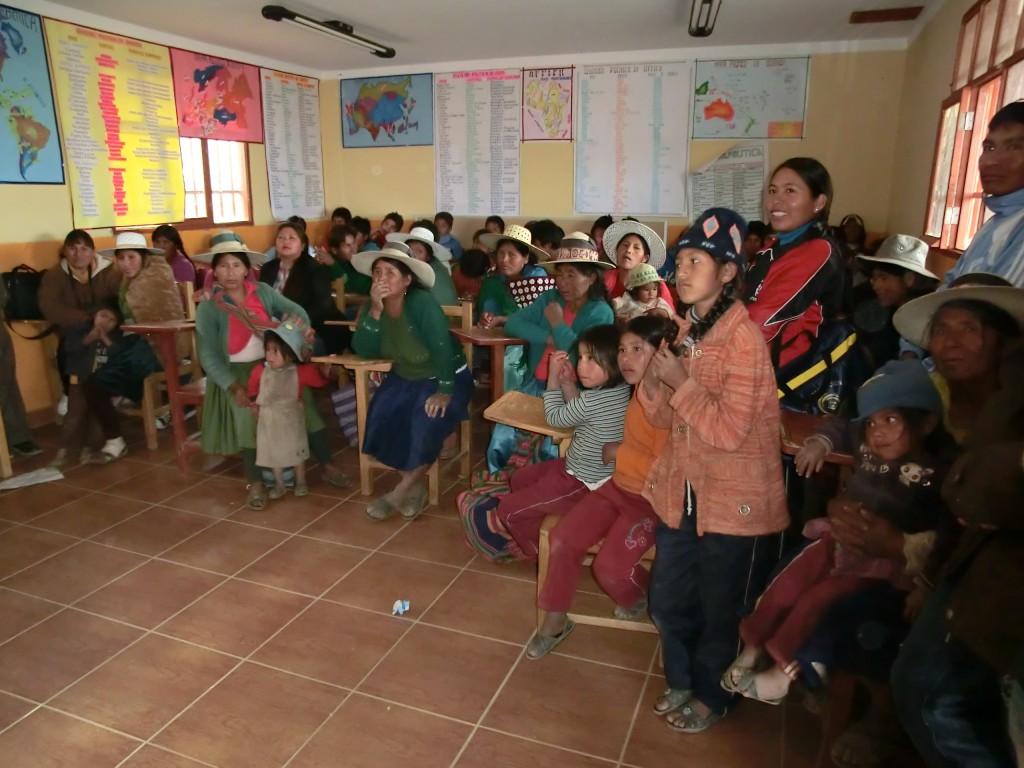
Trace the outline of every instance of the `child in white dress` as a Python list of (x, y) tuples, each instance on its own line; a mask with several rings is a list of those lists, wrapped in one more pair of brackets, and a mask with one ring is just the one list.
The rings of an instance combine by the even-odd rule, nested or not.
[(612, 300), (613, 307), (618, 323), (625, 323), (634, 318), (646, 314), (659, 314), (669, 319), (675, 316), (674, 308), (660, 294), (662, 279), (655, 268), (647, 263), (642, 263), (630, 269), (625, 285), (626, 291), (623, 295)]

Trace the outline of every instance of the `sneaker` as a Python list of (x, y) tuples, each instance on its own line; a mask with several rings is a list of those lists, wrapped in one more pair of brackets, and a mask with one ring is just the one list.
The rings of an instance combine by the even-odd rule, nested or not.
[(69, 405), (68, 396), (66, 395), (62, 395), (57, 404), (56, 409), (56, 414), (61, 417), (66, 416), (67, 414)]
[(155, 418), (155, 425), (158, 430), (164, 430), (170, 426), (172, 417), (169, 411), (168, 411), (159, 415)]
[(27, 440), (20, 443), (11, 445), (10, 447), (12, 455), (19, 457), (28, 457), (38, 455), (42, 453), (42, 449), (31, 440)]

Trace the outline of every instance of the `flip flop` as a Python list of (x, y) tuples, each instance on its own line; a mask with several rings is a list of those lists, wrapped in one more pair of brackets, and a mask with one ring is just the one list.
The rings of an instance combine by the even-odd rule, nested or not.
[(128, 452), (128, 446), (126, 444), (117, 452), (102, 450), (92, 454), (89, 459), (89, 463), (93, 465), (105, 465), (124, 457)]
[(720, 685), (725, 691), (736, 694), (741, 694), (741, 692), (737, 687), (738, 683), (746, 679), (748, 675), (754, 672), (754, 668), (744, 666), (734, 662), (728, 668), (722, 676), (720, 680)]
[(246, 505), (248, 509), (255, 511), (259, 511), (265, 508), (267, 501), (267, 493), (265, 487), (260, 484), (258, 485), (255, 483), (249, 486)]
[(691, 705), (687, 704), (673, 714), (678, 717), (666, 716), (666, 723), (673, 732), (692, 734), (700, 733), (719, 721), (729, 713), (728, 707), (719, 713), (712, 712), (706, 718), (697, 714)]
[(535, 633), (529, 642), (526, 651), (526, 656), (528, 659), (535, 660), (540, 658), (547, 654), (560, 644), (575, 628), (575, 624), (571, 619), (567, 619), (564, 628), (558, 635), (550, 636)]
[(694, 692), (689, 689), (678, 689), (668, 688), (664, 692), (656, 701), (653, 707), (654, 714), (660, 717), (665, 716), (680, 709), (688, 703), (694, 697)]
[(354, 482), (353, 477), (340, 470), (330, 474), (322, 473), (323, 479), (328, 483), (336, 487), (345, 488), (352, 486)]
[(780, 705), (786, 697), (784, 696), (772, 699), (762, 697), (758, 694), (756, 684), (756, 677), (758, 673), (751, 669), (746, 669), (738, 678), (733, 680), (733, 685), (732, 689), (725, 689), (749, 699), (754, 700), (774, 706)]
[(411, 494), (402, 499), (399, 505), (399, 511), (402, 517), (407, 521), (415, 520), (424, 510), (428, 494), (427, 488), (423, 487), (413, 491)]
[(365, 511), (366, 516), (373, 521), (383, 521), (391, 517), (398, 511), (386, 498), (382, 496), (369, 504)]

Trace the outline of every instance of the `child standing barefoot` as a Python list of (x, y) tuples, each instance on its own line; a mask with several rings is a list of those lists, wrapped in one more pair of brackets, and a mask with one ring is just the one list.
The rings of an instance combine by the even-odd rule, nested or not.
[(681, 319), (682, 357), (674, 356), (665, 344), (653, 357), (638, 396), (653, 424), (670, 426), (668, 442), (651, 469), (643, 493), (660, 519), (655, 531), (656, 553), (649, 590), (650, 614), (662, 637), (667, 689), (653, 707), (675, 732), (701, 732), (727, 714), (733, 696), (720, 687), (719, 680), (736, 654), (739, 614), (749, 594), (754, 563), (767, 547), (761, 537), (781, 531), (788, 525), (782, 476), (778, 399), (769, 352), (760, 332), (738, 300), (736, 283), (743, 269), (742, 243), (747, 225), (730, 209), (708, 209), (681, 239), (676, 268), (676, 289), (690, 309)]
[(265, 362), (253, 369), (248, 384), (248, 392), (257, 410), (257, 436), (256, 465), (271, 468), (276, 484), (267, 494), (269, 499), (280, 499), (286, 492), (283, 476), (284, 467), (293, 467), (295, 474), (294, 494), (298, 497), (308, 495), (305, 471), (305, 460), (309, 458), (309, 446), (305, 424), (303, 387), (320, 387), (327, 383), (315, 366), (301, 362), (303, 352), (308, 346), (304, 330), (294, 321), (286, 320), (272, 330), (266, 331), (264, 338)]

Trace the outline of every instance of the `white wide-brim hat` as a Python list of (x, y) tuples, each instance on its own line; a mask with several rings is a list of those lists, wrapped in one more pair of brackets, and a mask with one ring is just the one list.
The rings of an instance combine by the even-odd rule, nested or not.
[(647, 243), (650, 254), (648, 261), (656, 270), (661, 268), (664, 264), (666, 259), (666, 248), (662, 239), (654, 230), (638, 221), (622, 220), (609, 225), (604, 232), (603, 245), (606, 255), (613, 264), (617, 264), (616, 251), (619, 242), (628, 235), (635, 234), (641, 238)]
[(553, 259), (543, 262), (540, 266), (552, 274), (557, 266), (569, 264), (590, 264), (601, 269), (613, 269), (614, 265), (600, 260), (599, 253), (596, 246), (586, 233), (580, 232), (572, 232), (564, 237)]
[(546, 261), (550, 258), (548, 253), (532, 244), (532, 236), (529, 230), (519, 225), (507, 225), (503, 233), (487, 233), (480, 236), (478, 241), (492, 249), (496, 249), (499, 242), (506, 239), (521, 243), (527, 246), (540, 262)]
[(117, 235), (114, 247), (100, 250), (96, 253), (106, 257), (112, 257), (120, 250), (131, 250), (139, 252), (141, 254), (148, 254), (163, 255), (163, 250), (149, 247), (146, 238), (143, 234), (135, 232), (123, 232)]
[(431, 250), (434, 257), (443, 262), (450, 262), (452, 259), (452, 253), (448, 248), (436, 242), (430, 230), (422, 227), (413, 227), (409, 233), (394, 233), (386, 235), (386, 241), (391, 242), (406, 243), (411, 240), (423, 243)]
[(435, 281), (435, 274), (430, 265), (412, 256), (404, 243), (398, 242), (388, 242), (380, 251), (370, 250), (357, 253), (352, 259), (352, 263), (356, 270), (368, 276), (372, 276), (373, 263), (380, 258), (387, 258), (405, 264), (425, 288), (432, 288)]
[(985, 273), (960, 276), (961, 284), (911, 300), (898, 309), (893, 316), (894, 327), (901, 336), (919, 347), (927, 348), (931, 324), (938, 311), (945, 305), (953, 301), (964, 300), (973, 300), (987, 303), (1006, 311), (1024, 331), (1024, 289), (1009, 286), (972, 282), (970, 280), (1001, 279), (996, 276)]
[(265, 253), (249, 249), (238, 234), (229, 230), (225, 230), (211, 237), (210, 244), (210, 250), (191, 256), (191, 260), (202, 263), (212, 263), (215, 256), (224, 253), (243, 253), (247, 255), (252, 266), (259, 266), (265, 263), (267, 259)]
[(899, 234), (888, 237), (873, 256), (857, 256), (860, 261), (870, 263), (883, 263), (900, 267), (934, 280), (939, 280), (937, 276), (926, 268), (926, 262), (929, 248), (927, 244), (917, 238), (908, 235)]

